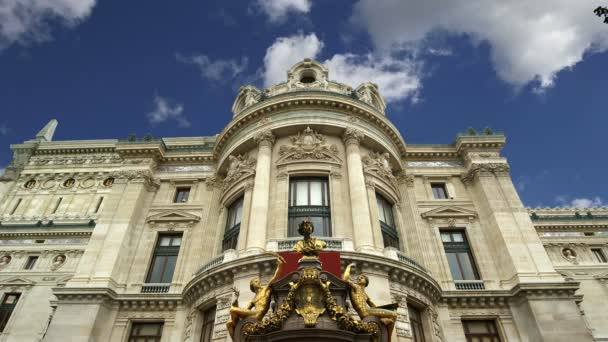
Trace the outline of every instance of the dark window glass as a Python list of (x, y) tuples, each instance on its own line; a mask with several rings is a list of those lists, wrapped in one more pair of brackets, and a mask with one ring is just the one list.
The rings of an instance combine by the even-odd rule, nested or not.
[(494, 320), (463, 320), (462, 322), (467, 342), (501, 342)]
[(129, 337), (129, 342), (159, 342), (161, 339), (163, 326), (163, 322), (147, 322), (145, 323), (141, 322), (137, 322), (132, 324), (131, 331)]
[(297, 232), (298, 226), (305, 218), (310, 218), (315, 228), (314, 236), (331, 236), (331, 224), (330, 203), (328, 182), (327, 178), (312, 177), (291, 178), (290, 183), (289, 208), (289, 219), (288, 236), (300, 236)]
[(243, 209), (243, 196), (233, 202), (228, 208), (226, 225), (222, 247), (222, 251), (229, 249), (236, 249), (237, 247), (238, 239), (242, 217)]
[(19, 293), (6, 293), (0, 305), (0, 332), (3, 332), (10, 318), (19, 299), (20, 295)]
[(24, 267), (24, 269), (29, 270), (33, 269), (38, 259), (38, 256), (29, 256)]
[(167, 284), (171, 282), (180, 248), (182, 236), (181, 234), (160, 234), (155, 248), (151, 266), (146, 281), (148, 283), (162, 283)]
[(190, 187), (181, 187), (176, 189), (176, 191), (174, 199), (174, 203), (184, 203), (188, 201), (190, 191)]
[(422, 316), (419, 310), (413, 307), (408, 306), (408, 310), (410, 321), (412, 331), (413, 341), (411, 342), (425, 342), (424, 332), (423, 327), (422, 320)]
[(454, 280), (475, 280), (479, 279), (479, 275), (474, 263), (474, 260), (468, 243), (464, 231), (441, 231), (440, 233), (448, 261), (451, 273)]
[(447, 199), (448, 197), (445, 185), (445, 183), (431, 183), (431, 187), (433, 192), (433, 195), (435, 199)]
[(393, 205), (380, 194), (376, 193), (377, 204), (378, 210), (379, 219), (382, 232), (383, 240), (385, 247), (393, 247), (399, 249), (399, 241), (398, 234), (396, 229), (394, 217), (393, 212)]
[(601, 249), (591, 249), (591, 250), (595, 257), (597, 261), (601, 263), (605, 263), (608, 262), (608, 260), (605, 255)]
[(215, 322), (216, 308), (215, 306), (204, 311), (203, 316), (203, 322), (201, 338), (201, 342), (212, 342), (214, 324)]

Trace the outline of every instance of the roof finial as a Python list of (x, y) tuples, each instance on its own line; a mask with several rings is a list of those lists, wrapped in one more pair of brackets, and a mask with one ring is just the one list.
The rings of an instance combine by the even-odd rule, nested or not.
[(58, 124), (58, 122), (56, 119), (52, 119), (38, 132), (36, 136), (36, 140), (41, 141), (52, 141), (53, 136), (55, 131)]

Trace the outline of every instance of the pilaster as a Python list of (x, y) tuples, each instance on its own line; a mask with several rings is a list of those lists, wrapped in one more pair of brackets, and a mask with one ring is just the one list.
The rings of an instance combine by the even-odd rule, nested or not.
[(251, 211), (249, 229), (246, 248), (248, 253), (258, 253), (263, 251), (266, 243), (268, 219), (269, 203), (270, 181), (272, 154), (272, 148), (275, 138), (270, 130), (266, 130), (259, 133), (254, 137), (254, 141), (258, 144), (258, 150), (257, 159), (255, 180), (252, 197)]
[(343, 138), (346, 148), (348, 174), (352, 214), (354, 240), (356, 251), (376, 253), (373, 234), (371, 227), (370, 213), (361, 157), (359, 145), (364, 136), (362, 132), (353, 128), (347, 128), (343, 136)]

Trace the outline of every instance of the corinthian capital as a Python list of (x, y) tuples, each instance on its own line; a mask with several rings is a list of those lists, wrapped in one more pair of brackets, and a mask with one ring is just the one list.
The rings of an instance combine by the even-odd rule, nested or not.
[(361, 140), (364, 138), (364, 133), (359, 130), (354, 128), (348, 127), (347, 127), (343, 135), (343, 139), (346, 145), (352, 144), (356, 144), (359, 145)]
[(255, 142), (259, 145), (267, 145), (271, 146), (273, 145), (275, 141), (275, 137), (270, 129), (267, 129), (256, 134), (253, 138)]

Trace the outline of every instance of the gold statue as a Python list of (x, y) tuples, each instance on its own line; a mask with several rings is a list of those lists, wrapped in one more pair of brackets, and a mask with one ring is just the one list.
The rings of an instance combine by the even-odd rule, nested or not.
[(273, 277), (266, 286), (262, 286), (259, 278), (255, 278), (250, 281), (250, 288), (255, 294), (254, 298), (249, 302), (245, 308), (240, 308), (238, 305), (238, 301), (239, 291), (234, 288), (233, 290), (236, 296), (235, 300), (232, 304), (230, 311), (230, 319), (226, 325), (231, 337), (234, 339), (234, 330), (239, 319), (243, 319), (249, 317), (253, 317), (260, 322), (269, 309), (271, 300), (272, 290), (270, 286), (278, 280), (285, 262), (284, 258), (273, 252), (268, 253), (276, 256), (278, 264)]
[(387, 326), (388, 334), (390, 337), (397, 318), (396, 312), (378, 307), (368, 296), (365, 291), (365, 289), (369, 283), (368, 277), (360, 274), (356, 281), (351, 280), (350, 274), (353, 264), (349, 264), (346, 268), (342, 278), (349, 284), (349, 296), (353, 307), (360, 317), (362, 319), (363, 319), (369, 316), (376, 316)]
[(303, 236), (303, 240), (298, 241), (294, 247), (293, 250), (304, 255), (304, 258), (317, 258), (320, 251), (326, 247), (326, 242), (315, 238), (311, 236), (314, 231), (314, 227), (312, 223), (308, 217), (298, 225), (298, 233)]

